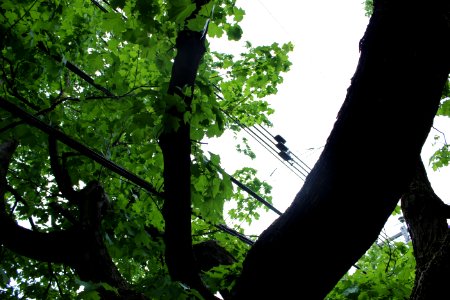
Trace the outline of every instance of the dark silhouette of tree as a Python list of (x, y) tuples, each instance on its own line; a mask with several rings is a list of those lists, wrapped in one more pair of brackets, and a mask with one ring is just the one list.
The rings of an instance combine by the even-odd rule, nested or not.
[[(207, 1), (174, 1), (166, 13), (160, 14), (161, 4), (137, 1), (133, 10), (120, 1), (102, 3), (91, 1), (103, 16), (89, 21), (101, 22), (106, 31), (88, 39), (83, 35), (90, 30), (80, 21), (89, 14), (58, 15), (63, 7), (39, 7), (52, 13), (42, 15), (55, 24), (70, 16), (80, 31), (67, 35), (62, 31), (53, 35), (45, 28), (36, 37), (34, 32), (16, 25), (36, 15), (32, 3), (21, 19), (1, 6), (2, 17), (9, 22), (0, 31), (5, 38), (1, 45), (2, 81), (5, 87), (0, 96), (1, 115), (7, 120), (0, 129), (0, 230), (1, 256), (20, 267), (24, 274), (42, 273), (41, 290), (29, 292), (35, 297), (46, 295), (56, 286), (60, 296), (75, 294), (74, 279), (94, 283), (95, 293), (105, 299), (171, 299), (187, 295), (213, 299), (217, 290), (228, 299), (323, 299), (338, 281), (374, 242), (401, 197), (414, 243), (419, 268), (413, 299), (428, 299), (437, 291), (431, 286), (438, 281), (444, 291), (443, 274), (447, 273), (448, 239), (443, 217), (434, 220), (433, 216), (440, 206), (427, 182), (422, 167), (417, 168), (422, 146), (431, 128), (450, 69), (450, 2), (442, 0), (433, 0), (426, 2), (377, 0), (360, 47), (361, 56), (346, 97), (323, 152), (288, 210), (263, 232), (246, 256), (241, 274), (215, 275), (224, 269), (204, 273), (214, 267), (234, 264), (246, 252), (237, 245), (221, 245), (210, 239), (221, 237), (210, 229), (224, 228), (221, 207), (231, 188), (231, 182), (212, 157), (210, 162), (193, 144), (205, 136), (219, 135), (229, 121), (222, 111), (233, 108), (250, 125), (264, 122), (265, 105), (251, 113), (222, 98), (220, 103), (212, 101), (215, 91), (207, 81), (219, 77), (217, 72), (198, 75), (203, 59), (207, 65), (227, 69), (232, 79), (217, 82), (225, 87), (223, 94), (251, 98), (254, 93), (261, 97), (275, 92), (278, 75), (290, 67), (281, 59), (290, 46), (252, 49), (244, 61), (234, 61), (225, 55), (205, 58), (205, 42), (212, 6)], [(226, 31), (230, 39), (239, 39), (241, 32), (237, 25), (227, 23), (227, 15), (240, 19), (243, 13), (234, 7), (234, 1), (224, 1), (217, 8), (219, 15), (215, 33)], [(423, 198), (432, 213), (417, 214), (418, 199)], [(108, 155), (125, 165), (137, 169), (138, 176), (108, 159)], [(109, 133), (111, 142), (102, 155), (90, 148), (102, 148)], [(137, 87), (140, 71), (153, 81)], [(266, 79), (260, 67), (270, 63), (271, 80)], [(19, 225), (16, 216), (29, 220), (31, 230)], [(66, 59), (86, 55), (91, 59), (72, 63)], [(145, 217), (161, 212), (164, 222)], [(76, 76), (75, 83), (63, 75), (67, 70)], [(162, 28), (168, 36), (162, 38), (153, 33)], [(213, 216), (207, 229), (203, 214)], [(104, 111), (110, 104), (114, 107), (113, 116)], [(140, 52), (148, 59), (157, 58), (146, 66)], [(37, 272), (26, 263), (32, 261), (42, 272)], [(70, 279), (63, 285), (57, 279), (59, 275)], [(75, 43), (83, 44), (82, 51), (73, 50)], [(39, 81), (38, 87), (30, 88), (33, 78)], [(129, 65), (131, 72), (121, 69), (122, 63)], [(15, 272), (9, 269), (3, 272), (6, 278)], [(131, 182), (113, 178), (116, 173)], [(44, 61), (46, 68), (44, 73), (38, 68)], [(124, 23), (131, 14), (135, 22)], [(82, 144), (65, 132), (84, 140)], [(90, 77), (82, 67), (97, 75)], [(58, 47), (67, 47), (60, 56)], [(248, 82), (260, 86), (250, 89)], [(272, 56), (273, 49), (283, 54)], [(163, 182), (163, 191), (155, 187)], [(205, 103), (194, 103), (198, 97)]]
[(446, 49), (449, 43), (449, 1), (431, 1), (425, 5), (418, 1), (392, 1), (382, 0), (374, 2), (374, 11), (360, 46), (361, 54), (358, 66), (335, 124), (320, 158), (307, 178), (304, 185), (287, 211), (268, 228), (261, 235), (246, 257), (243, 271), (237, 283), (234, 299), (289, 299), (293, 297), (300, 299), (323, 299), (338, 281), (375, 241), (385, 223), (415, 174), (415, 166), (439, 105), (442, 91), (450, 70), (450, 58)]

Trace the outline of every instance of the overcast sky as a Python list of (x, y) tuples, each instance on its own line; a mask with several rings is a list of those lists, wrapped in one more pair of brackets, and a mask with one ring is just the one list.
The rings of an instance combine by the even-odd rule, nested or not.
[[(254, 45), (269, 45), (275, 42), (282, 43), (290, 41), (294, 44), (294, 51), (289, 55), (293, 65), (288, 73), (283, 75), (284, 81), (276, 95), (267, 99), (275, 110), (270, 119), (275, 127), (267, 129), (274, 135), (281, 134), (287, 141), (286, 146), (312, 168), (317, 159), (333, 126), (338, 111), (344, 100), (359, 58), (359, 41), (363, 35), (369, 20), (364, 14), (362, 0), (348, 0), (344, 1), (328, 0), (305, 1), (301, 0), (238, 0), (236, 4), (247, 12), (241, 25), (244, 32), (242, 41), (249, 41)], [(253, 140), (249, 135), (245, 136), (251, 141), (257, 157), (254, 161), (249, 161), (235, 154), (234, 143), (230, 137), (224, 137), (218, 143), (211, 142), (208, 149), (213, 152), (219, 154), (228, 173), (233, 173), (235, 169), (248, 165), (258, 169), (258, 175), (272, 185), (274, 206), (283, 211), (288, 207), (301, 187), (303, 182), (266, 150)], [(437, 194), (445, 201), (450, 201), (450, 188), (448, 184), (450, 177), (450, 168), (446, 168), (438, 172), (428, 171), (429, 177)], [(262, 232), (278, 215), (268, 211), (251, 229), (252, 233)], [(231, 49), (239, 53), (236, 43), (211, 41), (212, 48), (222, 52)], [(435, 121), (436, 127), (443, 131), (450, 129), (449, 119)], [(432, 152), (430, 139), (424, 149), (423, 159), (426, 165)], [(432, 130), (431, 137), (438, 133)]]

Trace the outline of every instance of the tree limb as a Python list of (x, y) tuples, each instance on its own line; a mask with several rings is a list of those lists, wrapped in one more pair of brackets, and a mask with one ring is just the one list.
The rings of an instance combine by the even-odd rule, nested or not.
[(402, 210), (406, 221), (408, 225), (408, 229), (412, 240), (416, 262), (416, 269), (415, 284), (410, 299), (417, 300), (437, 299), (450, 292), (447, 281), (450, 276), (450, 234), (447, 222), (447, 217), (448, 205), (444, 204), (440, 198), (435, 194), (427, 177), (426, 171), (422, 161), (417, 162), (416, 175), (413, 180), (408, 191), (402, 196), (401, 203)]
[(407, 189), (415, 173), (415, 166), (439, 105), (442, 91), (450, 70), (450, 57), (447, 52), (450, 47), (450, 18), (449, 1), (439, 0), (427, 1), (401, 1), (378, 0), (361, 44), (361, 54), (357, 68), (336, 121), (321, 155), (292, 204), (269, 228), (264, 231), (249, 252), (244, 262), (243, 271), (235, 286), (233, 299), (288, 299), (295, 295), (299, 299), (324, 299), (339, 280), (376, 240), (381, 230), (403, 194)]

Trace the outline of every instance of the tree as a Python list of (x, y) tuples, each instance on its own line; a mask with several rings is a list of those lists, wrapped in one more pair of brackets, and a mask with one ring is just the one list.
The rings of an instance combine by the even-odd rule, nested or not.
[[(329, 295), (327, 299), (338, 299), (343, 296), (347, 299), (373, 298), (382, 299), (432, 299), (439, 298), (448, 293), (446, 285), (443, 281), (447, 276), (449, 253), (447, 220), (448, 216), (448, 207), (434, 192), (428, 180), (423, 163), (418, 161), (415, 176), (408, 189), (401, 199), (401, 209), (407, 222), (412, 244), (408, 242), (409, 251), (405, 251), (405, 244), (392, 244), (388, 241), (374, 244), (355, 266), (359, 268), (353, 274), (347, 273)], [(444, 138), (441, 146), (429, 160), (435, 170), (448, 165), (448, 146), (443, 133), (438, 130), (439, 134), (433, 136), (436, 142)], [(448, 108), (449, 102), (449, 81), (447, 81), (442, 94), (441, 101), (437, 116), (444, 117), (449, 117)], [(372, 1), (366, 1), (366, 12), (369, 17), (372, 13)], [(418, 260), (414, 275), (413, 268)], [(381, 245), (389, 246), (381, 249)], [(398, 207), (395, 211), (400, 211)]]
[[(230, 1), (117, 1), (105, 2), (73, 0), (66, 3), (26, 1), (1, 3), (2, 92), (0, 96), (1, 130), (0, 234), (2, 265), (2, 297), (11, 298), (21, 295), (38, 298), (83, 298), (160, 299), (213, 298), (216, 292), (233, 299), (257, 298), (287, 298), (297, 293), (308, 299), (323, 298), (350, 267), (374, 242), (382, 226), (412, 179), (421, 147), (431, 126), (449, 70), (449, 61), (445, 51), (448, 41), (434, 36), (448, 36), (448, 3), (433, 0), (430, 4), (377, 2), (361, 46), (361, 58), (346, 99), (322, 155), (289, 210), (264, 232), (247, 254), (248, 246), (235, 238), (254, 243), (238, 232), (242, 229), (224, 226), (223, 203), (235, 199), (249, 211), (233, 211), (233, 217), (243, 220), (258, 216), (253, 209), (263, 204), (248, 204), (241, 190), (232, 190), (235, 177), (264, 195), (271, 189), (255, 179), (253, 170), (244, 169), (231, 177), (221, 169), (219, 155), (202, 153), (201, 142), (204, 137), (219, 136), (225, 129), (238, 130), (235, 119), (242, 125), (267, 124), (271, 109), (262, 98), (275, 92), (282, 79), (280, 73), (289, 70), (288, 54), (293, 45), (249, 46), (239, 59), (226, 54), (205, 52), (206, 34), (211, 37), (227, 34), (229, 39), (240, 39), (241, 31), (238, 23), (245, 14)], [(327, 242), (313, 233), (332, 230), (332, 237)], [(348, 241), (339, 241), (338, 231), (348, 231)], [(326, 245), (343, 245), (330, 253)], [(364, 229), (353, 226), (354, 222), (367, 225)], [(236, 277), (237, 283), (230, 296), (230, 288)], [(246, 255), (242, 274), (239, 268)], [(362, 138), (361, 130), (371, 138)], [(77, 293), (80, 284), (86, 287)]]
[[(288, 210), (263, 233), (247, 255), (235, 290), (238, 299), (255, 298), (287, 298), (291, 295), (299, 294), (307, 299), (323, 299), (336, 283), (375, 241), (380, 231), (414, 176), (416, 164), (440, 102), (440, 97), (449, 72), (449, 58), (441, 46), (449, 40), (440, 38), (448, 35), (448, 3), (434, 1), (425, 7), (416, 2), (390, 1), (375, 1), (373, 14), (361, 43), (361, 55), (357, 69), (336, 122), (321, 156)], [(317, 232), (326, 232), (326, 240)]]
[(235, 220), (249, 220), (258, 216), (255, 210), (261, 203), (247, 204), (248, 197), (240, 190), (233, 190), (232, 181), (244, 184), (264, 196), (269, 193), (270, 187), (257, 180), (253, 169), (244, 168), (232, 177), (221, 169), (219, 155), (202, 152), (201, 142), (204, 137), (219, 136), (226, 129), (239, 130), (235, 120), (246, 126), (269, 123), (268, 116), (273, 111), (262, 98), (275, 92), (282, 79), (280, 73), (289, 70), (288, 52), (292, 50), (291, 44), (254, 47), (247, 43), (247, 52), (236, 58), (228, 54), (204, 52), (207, 33), (210, 37), (226, 35), (232, 40), (239, 39), (242, 32), (238, 24), (245, 13), (231, 1), (199, 2), (183, 1), (157, 2), (137, 1), (87, 2), (79, 0), (65, 2), (3, 1), (1, 5), (2, 64), (1, 125), (2, 164), (10, 167), (3, 175), (0, 240), (2, 245), (2, 292), (6, 298), (21, 295), (40, 298), (76, 297), (79, 284), (86, 286), (82, 296), (122, 297), (181, 298), (196, 293), (190, 286), (211, 298), (198, 276), (200, 267), (204, 273), (219, 263), (233, 265), (202, 276), (213, 292), (222, 287), (216, 275), (236, 272), (251, 240), (238, 232), (243, 229), (224, 226), (223, 207), (225, 201), (237, 201), (238, 205), (250, 209), (233, 212)]

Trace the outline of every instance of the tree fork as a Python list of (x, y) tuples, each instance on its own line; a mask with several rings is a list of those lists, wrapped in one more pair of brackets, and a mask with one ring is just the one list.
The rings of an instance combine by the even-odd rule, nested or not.
[[(17, 146), (16, 142), (11, 141), (0, 144), (0, 229), (0, 243), (15, 253), (38, 261), (63, 264), (72, 267), (76, 272), (82, 281), (105, 282), (118, 289), (119, 295), (100, 289), (99, 292), (103, 299), (125, 299), (142, 300), (146, 299), (142, 294), (132, 291), (129, 285), (121, 275), (112, 260), (103, 241), (100, 223), (102, 216), (102, 206), (105, 205), (106, 195), (102, 187), (96, 182), (89, 183), (85, 188), (78, 192), (72, 191), (73, 196), (77, 199), (80, 218), (75, 225), (68, 229), (46, 233), (27, 229), (17, 224), (13, 217), (7, 213), (4, 197), (7, 190), (7, 173), (11, 158)], [(57, 155), (55, 147), (52, 155)]]
[(324, 299), (339, 280), (350, 268), (371, 246), (415, 174), (415, 166), (439, 105), (440, 97), (450, 69), (450, 57), (447, 52), (450, 45), (449, 2), (441, 0), (429, 1), (397, 1), (379, 0), (374, 3), (374, 11), (360, 46), (361, 53), (358, 65), (345, 99), (321, 156), (288, 210), (263, 232), (245, 259), (242, 273), (233, 291), (234, 299), (307, 299)]

